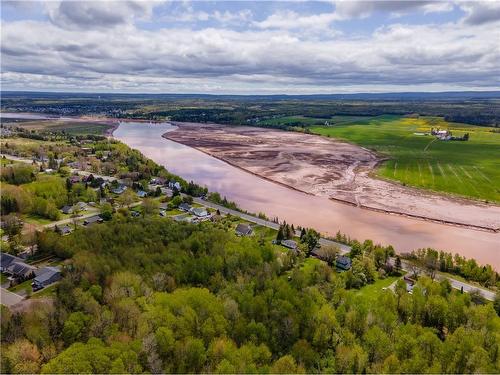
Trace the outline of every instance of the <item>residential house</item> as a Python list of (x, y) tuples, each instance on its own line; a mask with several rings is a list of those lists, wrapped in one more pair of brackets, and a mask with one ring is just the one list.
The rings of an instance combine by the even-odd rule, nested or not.
[(71, 214), (75, 211), (74, 210), (73, 206), (67, 205), (65, 206), (60, 210), (65, 214)]
[(150, 183), (154, 185), (165, 185), (166, 181), (167, 180), (161, 177), (156, 177), (151, 179)]
[(288, 248), (292, 250), (296, 250), (297, 249), (297, 245), (296, 241), (290, 240), (282, 240), (281, 243), (281, 245)]
[(245, 224), (239, 223), (235, 229), (236, 235), (241, 236), (246, 236), (252, 234), (252, 229), (249, 225)]
[(92, 216), (84, 220), (83, 225), (86, 226), (93, 225), (91, 224), (98, 223), (102, 223), (103, 221), (103, 219), (98, 215), (94, 215), (96, 216)]
[(64, 235), (69, 235), (73, 230), (69, 225), (65, 225), (61, 227), (58, 227), (58, 231), (61, 235), (66, 236)]
[(61, 270), (55, 267), (51, 267), (47, 266), (38, 271), (36, 276), (33, 281), (32, 286), (33, 290), (38, 290), (43, 288), (61, 279), (62, 275)]
[(190, 212), (194, 215), (199, 218), (205, 218), (209, 216), (209, 214), (205, 208), (201, 207), (193, 207), (195, 208), (191, 208)]
[(406, 284), (406, 289), (409, 294), (411, 294), (413, 293), (413, 289), (416, 282), (415, 280), (409, 277), (405, 276), (404, 277), (403, 279)]
[(178, 208), (182, 211), (189, 212), (191, 211), (191, 206), (188, 204), (184, 202), (185, 203), (181, 203)]
[(77, 209), (82, 210), (80, 211), (84, 211), (87, 210), (88, 206), (87, 203), (83, 202), (82, 203), (81, 201), (76, 204)]
[(170, 181), (169, 183), (168, 181), (168, 187), (171, 189), (175, 189), (179, 191), (181, 190), (181, 186), (179, 182), (174, 181)]
[(112, 189), (112, 191), (114, 194), (118, 194), (119, 195), (123, 193), (127, 188), (128, 187), (124, 185), (120, 185), (116, 188)]
[(1, 254), (0, 252), (0, 271), (2, 272), (6, 272), (7, 268), (14, 262), (22, 262), (22, 259), (10, 254), (2, 252)]
[(144, 190), (140, 190), (137, 192), (137, 196), (140, 198), (143, 198), (147, 196), (147, 192), (143, 191)]
[(11, 274), (14, 278), (24, 280), (31, 278), (35, 276), (35, 273), (36, 267), (27, 264), (21, 261), (15, 261), (10, 264), (6, 271), (6, 273), (7, 273)]
[(344, 270), (348, 270), (351, 268), (352, 264), (351, 258), (350, 258), (347, 256), (341, 255), (337, 257), (336, 262), (336, 267), (339, 269)]

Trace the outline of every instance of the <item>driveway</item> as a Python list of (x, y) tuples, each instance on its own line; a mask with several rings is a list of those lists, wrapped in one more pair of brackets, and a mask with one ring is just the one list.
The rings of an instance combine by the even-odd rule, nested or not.
[(23, 297), (18, 295), (18, 294), (13, 293), (2, 287), (1, 289), (0, 287), (0, 303), (5, 306), (10, 307), (20, 302), (24, 299)]

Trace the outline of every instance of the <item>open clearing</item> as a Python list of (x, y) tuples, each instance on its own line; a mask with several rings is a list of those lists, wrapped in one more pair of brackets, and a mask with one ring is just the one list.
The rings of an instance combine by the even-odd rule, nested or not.
[[(491, 132), (492, 128), (450, 123), (436, 117), (404, 118), (397, 116), (382, 116), (366, 120), (331, 126), (311, 127), (312, 132), (348, 141), (370, 149), (390, 158), (379, 167), (376, 172), (378, 176), (398, 181), (411, 186), (478, 199), (500, 202), (500, 133)], [(430, 132), (431, 127), (451, 130), (454, 136), (462, 136), (465, 132), (470, 134), (470, 141), (434, 141), (435, 137), (415, 135), (414, 132)]]
[[(198, 149), (230, 164), (267, 179), (310, 194), (327, 197), (361, 207), (453, 224), (497, 230), (500, 226), (500, 206), (471, 201), (461, 198), (434, 194), (372, 177), (371, 173), (382, 160), (378, 154), (353, 144), (314, 135), (251, 127), (233, 127), (214, 124), (174, 123), (179, 129), (164, 134), (166, 138)], [(417, 166), (406, 163), (400, 166), (398, 161), (396, 174), (403, 172), (408, 177), (416, 175), (427, 181), (433, 181), (428, 163)], [(441, 166), (444, 172), (456, 177), (448, 168), (448, 163), (459, 176), (462, 170), (450, 161), (444, 160)], [(438, 179), (436, 172), (441, 168), (432, 165), (434, 178)], [(390, 174), (394, 174), (394, 164), (388, 170)], [(427, 142), (422, 144), (422, 150), (430, 140), (426, 136)], [(469, 173), (477, 173), (471, 167)], [(462, 146), (468, 142), (459, 142)], [(496, 178), (488, 173), (491, 179)]]

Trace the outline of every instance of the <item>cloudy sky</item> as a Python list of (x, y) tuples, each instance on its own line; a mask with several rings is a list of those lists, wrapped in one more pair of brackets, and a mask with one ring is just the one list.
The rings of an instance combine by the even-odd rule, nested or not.
[(36, 90), (105, 92), (224, 93), (324, 93), (469, 90), (500, 90), (500, 1), (373, 1), (286, 2), (218, 1), (11, 1), (1, 1), (1, 81), (3, 90)]

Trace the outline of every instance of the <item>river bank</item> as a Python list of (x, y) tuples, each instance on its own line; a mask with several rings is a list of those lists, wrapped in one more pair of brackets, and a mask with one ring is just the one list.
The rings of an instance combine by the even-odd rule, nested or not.
[(260, 128), (242, 127), (232, 127), (214, 124), (172, 123), (178, 128), (163, 135), (168, 139), (191, 147), (262, 178), (308, 194), (327, 197), (332, 200), (361, 208), (386, 214), (395, 214), (410, 218), (498, 233), (500, 225), (500, 207), (493, 204), (486, 204), (461, 198), (432, 193), (372, 177), (372, 172), (381, 159), (372, 151), (350, 144), (314, 135)]

